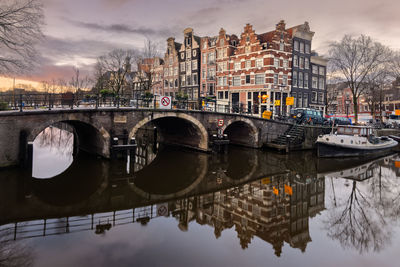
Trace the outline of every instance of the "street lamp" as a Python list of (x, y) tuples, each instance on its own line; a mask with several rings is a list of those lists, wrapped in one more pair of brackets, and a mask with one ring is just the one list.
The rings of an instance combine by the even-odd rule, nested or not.
[(287, 85), (281, 84), (279, 86), (278, 84), (280, 91), (280, 112), (279, 112), (280, 114), (278, 115), (282, 116), (283, 114), (282, 110), (283, 106), (283, 88), (287, 87), (285, 86)]
[(346, 108), (346, 115), (348, 119), (348, 117), (349, 109), (350, 101), (351, 100), (347, 99), (345, 100)]

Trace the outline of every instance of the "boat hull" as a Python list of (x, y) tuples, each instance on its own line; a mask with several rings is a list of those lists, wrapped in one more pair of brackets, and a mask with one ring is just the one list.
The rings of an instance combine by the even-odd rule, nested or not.
[(334, 144), (317, 143), (318, 157), (360, 157), (375, 158), (381, 156), (386, 155), (390, 153), (393, 147), (388, 147), (372, 149), (352, 148), (342, 146), (338, 146)]

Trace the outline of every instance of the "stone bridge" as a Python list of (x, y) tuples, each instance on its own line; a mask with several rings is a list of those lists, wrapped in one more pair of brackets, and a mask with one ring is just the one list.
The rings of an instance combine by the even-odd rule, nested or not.
[[(254, 148), (258, 148), (275, 139), (289, 128), (290, 124), (239, 114), (233, 114), (199, 111), (179, 110), (142, 109), (126, 108), (98, 108), (100, 109), (48, 110), (16, 112), (0, 112), (0, 167), (19, 165), (27, 156), (27, 144), (34, 141), (37, 135), (47, 127), (63, 121), (74, 127), (79, 147), (89, 152), (108, 158), (110, 154), (111, 137), (125, 134), (131, 138), (135, 136), (141, 127), (157, 127), (157, 138), (159, 142), (184, 146), (207, 152), (211, 146), (211, 136), (217, 132), (217, 121), (221, 119), (225, 122), (221, 128), (228, 136), (230, 143)], [(308, 127), (308, 133), (303, 148), (312, 148), (315, 138), (321, 131), (315, 131), (316, 127)]]

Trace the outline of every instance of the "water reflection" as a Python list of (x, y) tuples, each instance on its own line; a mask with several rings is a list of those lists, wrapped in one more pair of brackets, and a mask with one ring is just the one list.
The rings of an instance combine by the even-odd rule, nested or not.
[[(400, 190), (400, 181), (393, 166), (398, 156), (391, 156), (338, 172), (327, 175), (332, 192), (332, 198), (329, 202), (328, 215), (325, 221), (329, 237), (339, 241), (344, 248), (354, 248), (360, 253), (365, 253), (371, 251), (377, 252), (381, 250), (391, 243), (391, 238), (393, 234), (393, 225), (398, 223)], [(337, 179), (341, 177), (344, 177), (351, 180)]]
[(41, 132), (35, 139), (33, 143), (33, 155), (32, 176), (40, 179), (51, 178), (63, 172), (71, 165), (73, 161), (74, 139), (73, 128), (65, 123), (58, 123), (57, 125), (48, 127)]
[[(132, 173), (126, 173), (125, 161), (104, 161), (81, 153), (67, 171), (51, 180), (31, 180), (27, 177), (21, 179), (21, 173), (6, 171), (0, 182), (0, 189), (8, 188), (0, 196), (0, 208), (0, 231), (5, 234), (3, 240), (23, 240), (37, 236), (60, 235), (79, 232), (84, 236), (96, 234), (106, 238), (115, 235), (114, 229), (130, 230), (122, 225), (145, 225), (150, 228), (153, 220), (173, 219), (178, 229), (184, 232), (198, 231), (198, 226), (212, 230), (215, 240), (234, 233), (234, 242), (246, 251), (253, 246), (259, 246), (259, 241), (270, 244), (276, 257), (282, 257), (285, 244), (294, 250), (312, 254), (310, 247), (312, 234), (329, 237), (335, 245), (339, 243), (347, 252), (354, 251), (361, 253), (372, 251), (381, 251), (389, 246), (398, 229), (400, 192), (398, 155), (389, 156), (378, 160), (353, 162), (338, 160), (325, 161), (317, 159), (311, 152), (285, 155), (233, 147), (226, 154), (210, 155), (168, 147), (156, 153), (151, 147), (136, 151), (146, 160)], [(310, 220), (322, 223), (310, 229)], [(213, 247), (219, 243), (210, 242), (202, 245)], [(169, 250), (179, 247), (171, 244)], [(21, 186), (24, 194), (21, 198)]]

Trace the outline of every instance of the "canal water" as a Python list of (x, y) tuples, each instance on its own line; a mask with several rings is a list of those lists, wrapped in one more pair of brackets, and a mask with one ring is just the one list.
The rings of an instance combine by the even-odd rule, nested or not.
[(400, 245), (400, 156), (396, 154), (373, 160), (318, 159), (312, 151), (296, 152), (286, 155), (232, 146), (226, 154), (207, 154), (138, 141), (135, 157), (128, 160), (126, 154), (114, 160), (106, 160), (80, 151), (74, 153), (74, 138), (69, 129), (60, 126), (46, 129), (34, 142), (32, 168), (0, 170), (0, 266), (381, 266), (397, 266), (397, 258)]

